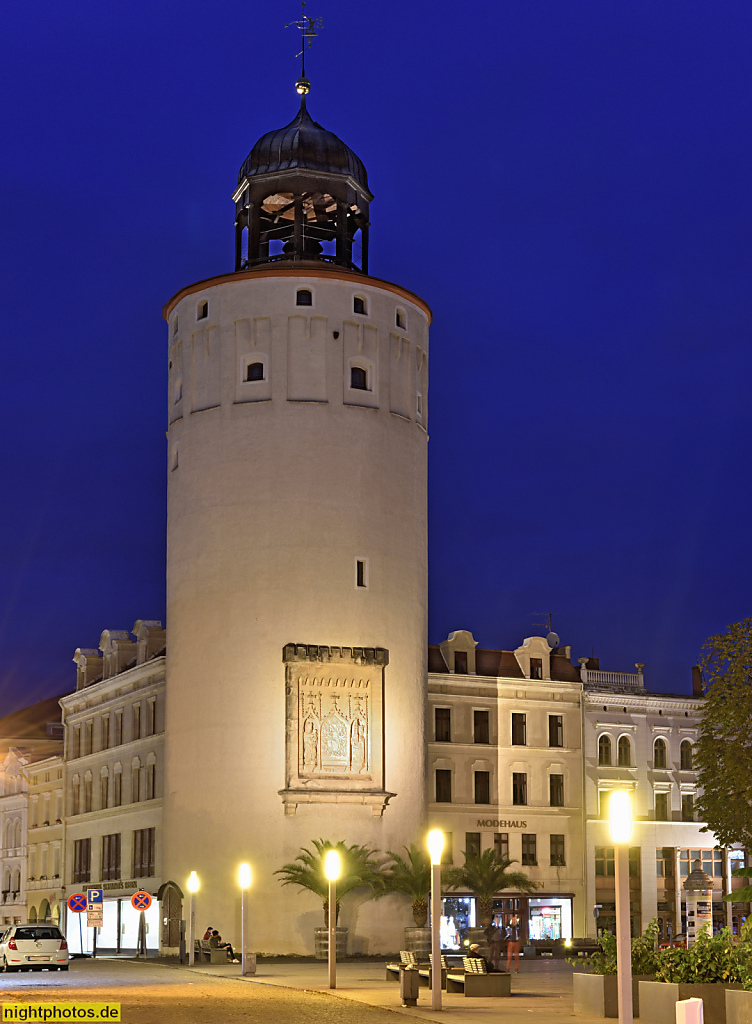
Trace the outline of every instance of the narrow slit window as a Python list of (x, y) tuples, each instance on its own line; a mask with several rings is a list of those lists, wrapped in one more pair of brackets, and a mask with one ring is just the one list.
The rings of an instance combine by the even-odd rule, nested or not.
[(406, 328), (406, 315), (404, 310), (398, 309), (396, 311), (395, 322), (397, 327), (403, 330), (407, 329)]
[(368, 375), (365, 368), (358, 366), (351, 367), (350, 382), (351, 389), (364, 390), (369, 390), (368, 385)]
[(208, 313), (209, 305), (207, 300), (202, 300), (197, 307), (197, 320), (208, 318)]
[(359, 588), (367, 588), (367, 565), (365, 560), (357, 559), (356, 562), (356, 586)]
[(357, 314), (363, 315), (367, 314), (366, 300), (362, 297), (356, 296), (353, 300), (353, 312)]
[(264, 381), (264, 366), (262, 362), (255, 361), (257, 362), (248, 363), (246, 371), (246, 381), (250, 382), (253, 381)]
[(312, 306), (312, 292), (308, 289), (299, 289), (296, 294), (296, 305), (310, 307)]
[(422, 396), (419, 391), (416, 396), (416, 415), (421, 418), (423, 414), (423, 401)]

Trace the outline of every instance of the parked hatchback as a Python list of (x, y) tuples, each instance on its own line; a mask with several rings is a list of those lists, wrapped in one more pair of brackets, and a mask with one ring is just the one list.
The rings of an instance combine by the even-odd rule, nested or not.
[(68, 971), (69, 956), (67, 942), (57, 926), (48, 924), (26, 924), (9, 926), (0, 939), (0, 968), (6, 972), (24, 970), (40, 971), (44, 969)]

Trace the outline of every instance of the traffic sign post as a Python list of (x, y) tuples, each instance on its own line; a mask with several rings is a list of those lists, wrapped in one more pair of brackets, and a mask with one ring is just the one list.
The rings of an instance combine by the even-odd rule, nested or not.
[(145, 911), (150, 908), (152, 901), (151, 895), (143, 890), (138, 890), (131, 898), (132, 907), (140, 912), (138, 936), (138, 956), (143, 955), (145, 958), (147, 954), (146, 947), (146, 930)]
[(97, 934), (96, 929), (103, 926), (103, 889), (87, 889), (87, 927), (94, 928), (93, 939), (93, 957), (96, 958), (96, 946)]
[(83, 893), (74, 893), (67, 899), (67, 905), (70, 911), (78, 915), (80, 939), (80, 951), (83, 953), (82, 923), (81, 914), (87, 910), (87, 896)]

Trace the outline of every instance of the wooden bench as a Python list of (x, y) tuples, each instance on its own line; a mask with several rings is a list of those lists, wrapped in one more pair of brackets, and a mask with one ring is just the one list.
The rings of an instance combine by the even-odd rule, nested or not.
[(465, 997), (500, 997), (511, 996), (511, 975), (507, 973), (488, 973), (484, 961), (476, 958), (463, 957), (464, 973), (448, 971), (446, 978), (446, 987), (447, 993), (464, 993)]
[(412, 968), (419, 966), (416, 953), (402, 950), (400, 952), (400, 963), (392, 962), (386, 964), (386, 979), (399, 982), (399, 973), (401, 968), (409, 967)]
[[(433, 954), (429, 954), (429, 965), (425, 966), (419, 967), (419, 984), (425, 987), (432, 988), (432, 982)], [(446, 990), (446, 979), (448, 966), (446, 955), (441, 955), (441, 988)]]

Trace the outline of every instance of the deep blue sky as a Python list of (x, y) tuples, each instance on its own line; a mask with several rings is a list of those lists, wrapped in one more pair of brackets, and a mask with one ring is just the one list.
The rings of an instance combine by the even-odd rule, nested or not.
[[(752, 490), (749, 471), (752, 190), (751, 5), (720, 0), (514, 0), (508, 3), (311, 0), (308, 11), (326, 21), (309, 59), (311, 115), (349, 144), (366, 163), (373, 192), (371, 270), (418, 292), (432, 305), (430, 420), (430, 640), (467, 627), (483, 646), (515, 647), (546, 611), (575, 656), (595, 652), (604, 668), (627, 670), (644, 660), (650, 688), (684, 691), (705, 636), (750, 613)], [(283, 23), (300, 16), (296, 3), (175, 0), (58, 3), (27, 0), (5, 10), (0, 84), (4, 98), (0, 160), (3, 367), (1, 399), (0, 712), (73, 686), (73, 649), (96, 644), (103, 628), (130, 628), (136, 618), (164, 618), (166, 338), (160, 307), (180, 286), (233, 267), (233, 190), (238, 168), (258, 135), (288, 122), (296, 111), (297, 41)]]

